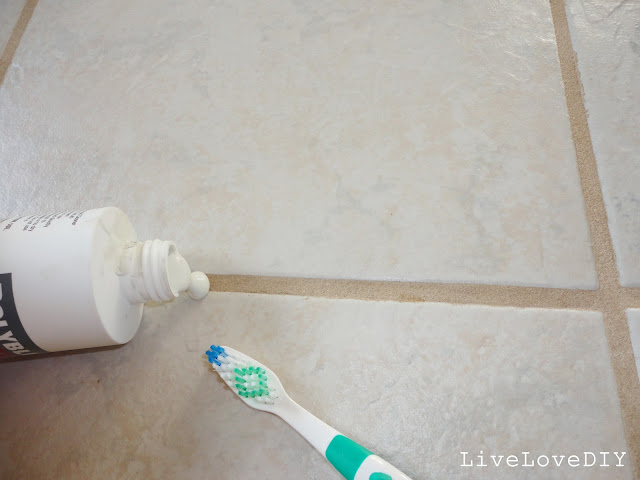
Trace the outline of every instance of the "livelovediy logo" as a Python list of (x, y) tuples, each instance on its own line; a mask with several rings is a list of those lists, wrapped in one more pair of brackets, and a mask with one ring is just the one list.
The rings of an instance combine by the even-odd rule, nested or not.
[(29, 338), (20, 321), (14, 300), (12, 285), (12, 277), (10, 273), (0, 274), (0, 348), (0, 358), (13, 355), (24, 356), (46, 352), (40, 348)]
[(526, 451), (511, 454), (489, 455), (480, 450), (479, 454), (475, 455), (467, 451), (461, 451), (462, 459), (461, 467), (518, 468), (541, 468), (568, 467), (572, 468), (581, 467), (594, 468), (624, 467), (623, 460), (627, 452), (609, 451), (601, 452), (586, 451), (560, 454), (547, 452), (543, 454), (537, 454)]

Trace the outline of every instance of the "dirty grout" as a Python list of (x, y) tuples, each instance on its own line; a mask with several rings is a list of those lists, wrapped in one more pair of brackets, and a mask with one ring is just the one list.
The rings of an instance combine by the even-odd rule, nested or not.
[[(264, 276), (208, 274), (212, 291), (309, 296), (339, 299), (352, 299), (405, 302), (424, 302), (528, 308), (567, 309), (580, 310), (599, 310), (601, 291), (519, 286), (476, 284), (437, 283), (332, 279), (302, 278)], [(640, 298), (637, 303), (640, 307)]]

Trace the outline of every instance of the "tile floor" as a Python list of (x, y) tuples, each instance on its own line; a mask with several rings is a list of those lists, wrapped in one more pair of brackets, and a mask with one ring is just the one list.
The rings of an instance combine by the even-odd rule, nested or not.
[[(128, 212), (142, 237), (175, 239), (192, 266), (211, 273), (363, 280), (388, 280), (595, 289), (599, 287), (562, 75), (550, 5), (547, 1), (403, 2), (207, 1), (39, 0), (0, 86), (0, 193), (0, 216), (116, 205)], [(622, 404), (602, 312), (387, 302), (214, 292), (200, 304), (185, 299), (147, 308), (139, 335), (122, 348), (6, 363), (0, 367), (0, 381), (12, 387), (0, 399), (4, 427), (0, 434), (0, 477), (49, 478), (282, 478), (336, 479), (340, 477), (303, 439), (275, 417), (251, 411), (223, 387), (203, 361), (202, 352), (214, 341), (240, 348), (274, 368), (293, 397), (323, 419), (392, 461), (414, 478), (633, 478), (631, 429)], [(638, 217), (634, 215), (634, 161), (640, 148), (633, 134), (637, 113), (639, 57), (632, 54), (639, 41), (631, 4), (567, 0), (567, 15), (582, 80), (591, 133), (623, 285), (638, 285)], [(630, 451), (622, 467), (486, 468), (461, 466), (461, 451), (488, 454), (572, 455), (590, 451)], [(0, 0), (0, 53), (13, 29), (24, 1)]]
[(16, 194), (2, 200), (2, 214), (64, 210), (115, 204), (131, 215), (142, 236), (165, 235), (179, 242), (209, 272), (312, 277), (491, 283), (584, 288), (597, 286), (549, 5), (539, 0), (528, 6), (482, 1), (467, 5), (444, 2), (370, 3), (346, 7), (343, 2), (231, 2), (114, 1), (40, 0), (0, 91), (1, 156), (8, 158), (0, 188), (11, 188)]
[[(3, 364), (0, 376), (15, 379), (1, 406), (12, 405), (12, 415), (3, 422), (1, 457), (7, 478), (21, 473), (26, 478), (201, 478), (234, 479), (241, 478), (336, 479), (341, 478), (304, 439), (275, 416), (251, 410), (226, 388), (206, 364), (202, 354), (211, 342), (225, 342), (257, 357), (278, 374), (289, 394), (307, 409), (404, 469), (413, 479), (438, 478), (514, 479), (512, 468), (461, 467), (463, 451), (502, 454), (532, 450), (536, 455), (625, 450), (620, 411), (600, 313), (588, 312), (321, 299), (288, 296), (214, 293), (196, 307), (187, 299), (149, 309), (140, 334), (123, 349)], [(519, 471), (517, 478), (603, 479), (599, 469), (565, 466), (553, 470)], [(630, 479), (629, 465), (606, 472), (609, 479)]]

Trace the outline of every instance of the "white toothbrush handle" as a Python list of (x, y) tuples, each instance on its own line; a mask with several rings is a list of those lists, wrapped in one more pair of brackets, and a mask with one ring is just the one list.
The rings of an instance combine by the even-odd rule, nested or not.
[(299, 405), (289, 397), (279, 400), (280, 405), (273, 411), (298, 432), (314, 447), (324, 456), (327, 448), (335, 436), (340, 434), (339, 432), (315, 416)]
[(384, 460), (350, 439), (342, 435), (336, 430), (288, 398), (275, 412), (292, 427), (296, 430), (330, 462), (347, 480), (411, 480), (409, 477)]

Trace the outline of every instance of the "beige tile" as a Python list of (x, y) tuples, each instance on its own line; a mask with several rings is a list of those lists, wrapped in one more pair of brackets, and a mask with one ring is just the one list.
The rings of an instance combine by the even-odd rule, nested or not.
[(0, 91), (0, 157), (0, 190), (12, 193), (0, 198), (0, 215), (66, 210), (114, 204), (129, 212), (143, 237), (160, 236), (176, 240), (194, 265), (209, 272), (317, 277), (480, 282), (594, 288), (596, 283), (548, 2), (360, 2), (210, 2), (41, 0)]
[(593, 145), (606, 204), (610, 227), (622, 283), (626, 286), (640, 286), (640, 217), (639, 213), (640, 197), (637, 192), (640, 181), (640, 66), (640, 29), (637, 22), (640, 17), (640, 6), (639, 2), (594, 0), (567, 0), (567, 11), (573, 46), (576, 51)]
[(630, 309), (626, 311), (629, 325), (630, 335), (636, 363), (636, 367), (640, 378), (640, 310), (634, 309)]
[(600, 313), (321, 299), (239, 294), (213, 294), (196, 306), (187, 299), (147, 309), (141, 330), (132, 343), (119, 349), (3, 364), (0, 369), (0, 382), (7, 387), (0, 398), (3, 419), (0, 434), (0, 476), (4, 478), (97, 478), (336, 479), (341, 478), (302, 438), (277, 417), (251, 410), (220, 382), (201, 355), (211, 342), (230, 345), (262, 361), (278, 374), (289, 394), (312, 412), (407, 472), (412, 478), (485, 479), (539, 478), (552, 479), (631, 479), (625, 457), (622, 468), (520, 467), (461, 467), (463, 451), (487, 455), (533, 455), (566, 455), (626, 450), (615, 384)]
[(1, 56), (19, 18), (25, 3), (25, 0), (0, 0), (0, 56)]

